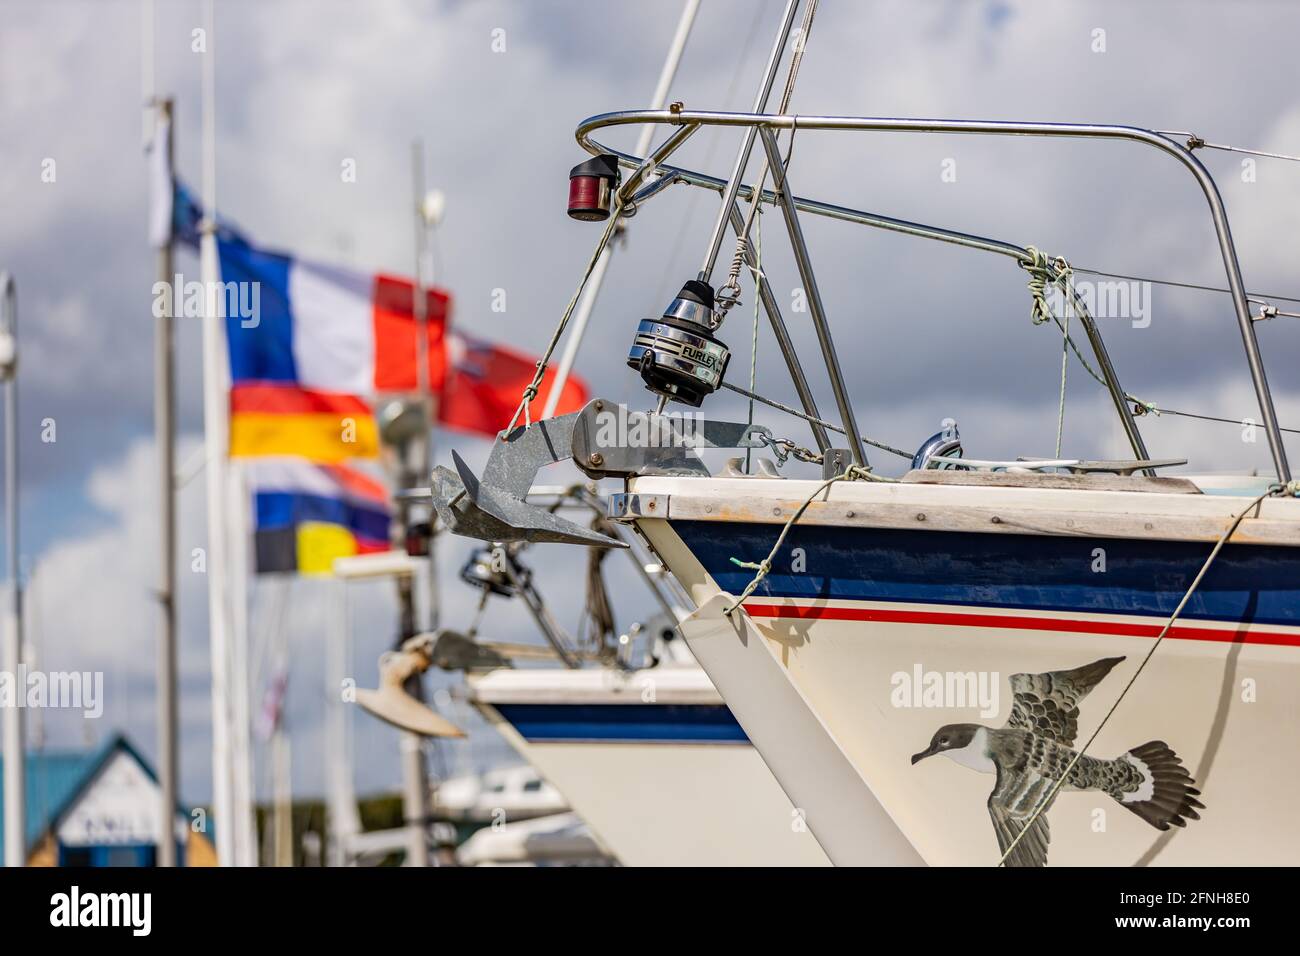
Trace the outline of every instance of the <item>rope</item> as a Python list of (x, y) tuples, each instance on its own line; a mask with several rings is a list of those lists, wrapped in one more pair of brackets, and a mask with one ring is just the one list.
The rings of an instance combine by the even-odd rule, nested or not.
[(1071, 309), (1065, 314), (1063, 330), (1060, 389), (1059, 395), (1058, 418), (1055, 451), (1055, 457), (1060, 458), (1061, 454), (1067, 391), (1067, 379), (1070, 337), (1069, 332), (1069, 324)]
[[(1034, 298), (1032, 314), (1034, 324), (1041, 324), (1047, 320), (1043, 314), (1054, 320), (1065, 336), (1069, 347), (1086, 372), (1104, 388), (1107, 384), (1104, 378), (1088, 361), (1066, 328), (1052, 312), (1045, 296), (1046, 278), (1031, 271), (1030, 290)], [(1150, 413), (1158, 416), (1167, 414), (1196, 419), (1239, 425), (1243, 421), (1161, 408), (1154, 403), (1139, 398), (1127, 392), (1124, 397), (1135, 405), (1135, 413), (1139, 415)], [(1072, 273), (1084, 273), (1131, 281), (1139, 281), (1205, 291), (1227, 293), (1231, 290), (1215, 287), (1132, 276), (1076, 267), (1068, 267)], [(1269, 318), (1273, 315), (1300, 317), (1300, 313), (1285, 312), (1269, 306), (1260, 298), (1252, 296), (1248, 300), (1267, 306), (1259, 319)], [(1033, 246), (1027, 249), (1034, 258), (1028, 263), (1020, 263), (1026, 270), (1043, 269), (1044, 257)], [(1300, 299), (1277, 295), (1268, 298), (1299, 302)], [(1300, 435), (1300, 429), (1280, 427), (1280, 431)], [(1076, 305), (1072, 294), (1067, 298), (1072, 308)]]
[[(1068, 360), (1070, 349), (1074, 351), (1082, 363), (1092, 371), (1074, 343), (1069, 331), (1070, 316), (1077, 310), (1070, 284), (1071, 270), (1069, 264), (1062, 258), (1058, 257), (1051, 263), (1042, 251), (1031, 245), (1026, 250), (1031, 257), (1030, 261), (1020, 263), (1030, 275), (1028, 286), (1032, 298), (1031, 319), (1034, 325), (1041, 325), (1053, 320), (1061, 330), (1063, 335), (1060, 386), (1055, 456), (1060, 459), (1062, 444), (1067, 392)], [(1046, 290), (1049, 283), (1061, 289), (1065, 300), (1065, 317), (1063, 322), (1056, 316), (1047, 299)], [(1104, 385), (1104, 380), (1093, 371), (1093, 377)]]
[(729, 617), (749, 597), (771, 570), (772, 563), (792, 527), (797, 523), (814, 500), (836, 482), (843, 480), (883, 480), (872, 474), (867, 467), (851, 465), (842, 473), (828, 478), (810, 495), (804, 501), (785, 523), (773, 547), (765, 559), (761, 563), (745, 562), (731, 556), (730, 561), (739, 567), (758, 571), (755, 576), (732, 605), (723, 612)]
[[(1051, 265), (1039, 250), (1029, 246), (1028, 250), (1035, 258), (1021, 264), (1030, 274), (1029, 288), (1034, 300), (1031, 317), (1037, 326), (1051, 319), (1061, 331), (1066, 345), (1089, 376), (1105, 388), (1106, 380), (1091, 364), (1069, 332), (1068, 326), (1056, 317), (1046, 298), (1046, 287), (1052, 276)], [(762, 404), (839, 434), (847, 434), (844, 428), (783, 403), (724, 381), (722, 387)], [(1126, 392), (1124, 397), (1142, 411), (1136, 414), (1172, 415), (1229, 424), (1240, 425), (1242, 420), (1203, 415), (1165, 408)], [(1084, 273), (1134, 281), (1144, 281), (1224, 293), (1229, 290), (1131, 276), (1075, 267), (1067, 265), (1071, 273)], [(869, 445), (910, 461), (913, 454), (864, 435), (859, 439)], [(1059, 458), (1063, 412), (1058, 408), (1058, 440), (1056, 453)], [(1280, 431), (1300, 435), (1300, 429), (1280, 427)], [(1273, 298), (1300, 302), (1283, 296), (1269, 296)], [(1073, 296), (1069, 296), (1072, 311), (1074, 306)], [(1065, 369), (1062, 376), (1064, 392)]]
[[(1135, 415), (1153, 414), (1158, 417), (1166, 414), (1208, 421), (1238, 425), (1242, 425), (1243, 419), (1232, 419), (1187, 412), (1160, 407), (1154, 402), (1145, 400), (1126, 392), (1124, 397), (1135, 405)], [(1105, 379), (1089, 362), (1065, 327), (1055, 315), (1048, 313), (1063, 333), (1071, 350), (1080, 364), (1093, 380), (1105, 388), (1107, 384)], [(1085, 272), (1136, 281), (1149, 281), (1160, 282), (1160, 280), (1143, 280), (1125, 276), (1074, 267), (1071, 272)], [(1293, 434), (1300, 434), (1300, 429), (1289, 428), (1279, 426), (1280, 431)], [(1209, 291), (1229, 291), (1197, 286), (1188, 286)], [(1037, 316), (1038, 299), (1036, 295), (1034, 309)], [(1031, 278), (1030, 287), (1033, 293), (1035, 284)], [(1035, 324), (1042, 324), (1042, 320), (1035, 318)], [(1186, 285), (1181, 283), (1165, 283), (1173, 285)], [(1280, 311), (1278, 314), (1289, 315)], [(1073, 303), (1072, 295), (1069, 300)]]
[(1251, 510), (1257, 508), (1264, 498), (1279, 493), (1300, 494), (1300, 479), (1284, 485), (1274, 485), (1253, 500), (1248, 506), (1235, 516), (1217, 542), (1170, 617), (1134, 673), (1105, 716), (1083, 746), (1075, 754), (1049, 793), (1039, 804), (1025, 825), (1003, 853), (998, 865), (1003, 865), (1021, 840), (1051, 803), (1068, 778), (1070, 773), (1095, 740), (1143, 671), (1169, 632), (1228, 540)]
[(545, 351), (536, 364), (536, 372), (532, 381), (522, 391), (520, 404), (502, 434), (508, 434), (514, 429), (521, 415), (525, 418), (525, 427), (530, 427), (531, 423), (529, 407), (536, 398), (550, 360), (570, 319), (584, 288), (601, 256), (618, 228), (621, 216), (622, 204), (616, 192), (613, 205), (604, 230), (592, 254), (576, 289), (556, 327)]

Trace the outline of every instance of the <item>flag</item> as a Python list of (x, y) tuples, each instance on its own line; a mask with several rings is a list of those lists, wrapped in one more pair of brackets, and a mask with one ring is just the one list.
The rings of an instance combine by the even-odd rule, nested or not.
[[(171, 226), (173, 239), (196, 253), (199, 247), (204, 216), (201, 202), (187, 186), (178, 180), (173, 180), (170, 206), (172, 217)], [(238, 229), (222, 217), (218, 217), (214, 227), (216, 236), (223, 240), (248, 243)], [(151, 211), (151, 216), (157, 214)]]
[(298, 456), (313, 462), (338, 463), (357, 458), (376, 458), (379, 453), (378, 431), (371, 406), (358, 396), (305, 389), (289, 384), (252, 382), (231, 387), (229, 453), (232, 458), (256, 458), (262, 456)]
[[(447, 381), (439, 407), (439, 422), (449, 428), (475, 433), (494, 435), (507, 426), (518, 407), (523, 390), (536, 375), (536, 360), (511, 349), (452, 330), (447, 335), (448, 366)], [(569, 375), (554, 414), (561, 415), (582, 409), (588, 399), (587, 387), (578, 377)], [(544, 406), (555, 379), (555, 369), (549, 367), (539, 388), (537, 405)]]
[[(228, 455), (243, 461), (253, 500), (255, 571), (330, 574), (336, 557), (388, 550), (390, 517), (385, 486), (355, 466), (379, 457), (380, 445), (373, 404), (381, 394), (417, 392), (417, 334), (413, 282), (399, 276), (358, 272), (256, 248), (228, 221), (218, 218), (213, 225), (221, 276), (216, 295), (225, 320), (230, 376)], [(450, 428), (493, 436), (508, 424), (536, 370), (536, 360), (522, 353), (466, 334), (448, 332), (451, 297), (441, 289), (427, 288), (425, 305), (428, 389), (436, 399), (437, 421)], [(205, 219), (201, 204), (182, 182), (174, 182), (169, 206), (174, 241), (197, 248)], [(589, 394), (582, 380), (570, 375), (555, 414), (580, 410)], [(555, 377), (548, 371), (537, 398), (545, 403)]]
[(383, 483), (356, 467), (318, 464), (294, 457), (266, 457), (249, 460), (245, 465), (245, 474), (252, 497), (255, 572), (293, 572), (305, 574), (331, 574), (334, 558), (389, 550), (389, 524), (388, 493)]
[[(416, 390), (417, 327), (413, 310), (413, 284), (399, 277), (360, 273), (259, 250), (237, 239), (223, 238), (219, 243), (231, 380), (230, 456), (298, 455), (323, 463), (378, 456), (379, 448), (371, 401), (378, 393)], [(427, 289), (428, 384), (436, 394), (444, 388), (446, 376), (443, 337), (451, 299), (444, 291)]]
[[(256, 248), (232, 225), (220, 219), (216, 224), (231, 375), (231, 456), (236, 457), (295, 454), (323, 463), (378, 456), (378, 441), (371, 402), (380, 394), (417, 391), (417, 338), (413, 281), (400, 276), (358, 272)], [(452, 298), (443, 289), (427, 288), (427, 386), (436, 399), (437, 423), (456, 430), (494, 436), (508, 424), (536, 370), (536, 359), (508, 347), (458, 332), (448, 332)], [(178, 241), (196, 244), (204, 211), (186, 186), (177, 182), (173, 199), (173, 228)], [(554, 414), (574, 412), (584, 406), (589, 393), (581, 378), (570, 375)], [(549, 369), (538, 392), (544, 404), (555, 376)]]

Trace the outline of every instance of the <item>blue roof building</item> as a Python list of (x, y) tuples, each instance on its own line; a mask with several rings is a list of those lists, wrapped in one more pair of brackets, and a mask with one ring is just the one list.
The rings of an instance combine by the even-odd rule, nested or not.
[[(110, 866), (153, 866), (163, 829), (159, 819), (160, 788), (154, 769), (122, 734), (114, 734), (99, 747), (87, 751), (51, 750), (25, 755), (26, 837), (28, 865)], [(178, 805), (172, 828), (179, 847), (178, 860), (184, 865), (210, 865), (216, 861), (209, 834), (192, 831), (189, 812)], [(3, 856), (4, 834), (0, 831), (0, 860)], [(0, 817), (3, 812), (3, 796), (0, 792)], [(0, 756), (0, 773), (5, 759)]]

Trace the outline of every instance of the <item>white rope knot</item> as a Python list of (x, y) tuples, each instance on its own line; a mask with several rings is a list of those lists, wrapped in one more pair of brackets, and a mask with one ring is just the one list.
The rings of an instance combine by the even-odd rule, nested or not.
[[(1035, 326), (1052, 321), (1061, 329), (1063, 335), (1056, 446), (1055, 455), (1060, 459), (1063, 435), (1069, 353), (1072, 348), (1079, 355), (1070, 335), (1069, 325), (1071, 314), (1082, 308), (1072, 293), (1071, 280), (1072, 271), (1067, 261), (1060, 255), (1049, 261), (1046, 255), (1033, 245), (1026, 248), (1029, 259), (1020, 263), (1030, 275), (1028, 286), (1032, 297), (1031, 318)], [(1061, 291), (1065, 303), (1064, 320), (1058, 319), (1046, 297), (1046, 290), (1049, 283)]]
[(1030, 278), (1027, 284), (1032, 297), (1031, 318), (1034, 325), (1041, 325), (1053, 319), (1053, 312), (1046, 298), (1046, 290), (1049, 283), (1053, 283), (1054, 278), (1051, 272), (1047, 257), (1042, 251), (1030, 245), (1026, 250), (1031, 257), (1030, 261), (1020, 263), (1029, 274)]

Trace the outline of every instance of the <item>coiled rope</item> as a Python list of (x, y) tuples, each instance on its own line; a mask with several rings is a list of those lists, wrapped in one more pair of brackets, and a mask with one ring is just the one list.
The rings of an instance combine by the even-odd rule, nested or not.
[[(1069, 331), (1070, 317), (1076, 308), (1071, 288), (1071, 270), (1069, 265), (1062, 257), (1057, 257), (1049, 263), (1048, 257), (1040, 250), (1030, 245), (1026, 250), (1032, 259), (1022, 265), (1030, 275), (1028, 287), (1032, 297), (1031, 318), (1034, 325), (1041, 325), (1053, 320), (1061, 329), (1063, 337), (1055, 457), (1061, 457), (1067, 389), (1068, 359), (1071, 347), (1078, 353)], [(1047, 299), (1046, 290), (1049, 284), (1061, 289), (1065, 303), (1063, 323), (1056, 315)]]
[[(1075, 342), (1068, 329), (1068, 318), (1065, 324), (1055, 315), (1046, 297), (1047, 284), (1057, 285), (1053, 271), (1055, 264), (1065, 263), (1063, 259), (1048, 260), (1033, 247), (1027, 247), (1034, 259), (1021, 262), (1022, 267), (1031, 273), (1031, 278), (1028, 284), (1033, 300), (1031, 315), (1035, 325), (1043, 324), (1049, 319), (1053, 320), (1061, 330), (1067, 344), (1086, 373), (1101, 386), (1108, 387), (1106, 380), (1091, 364)], [(1242, 425), (1245, 419), (1233, 419), (1160, 407), (1155, 403), (1125, 392), (1123, 397), (1133, 404), (1135, 416), (1151, 414), (1157, 417), (1165, 414), (1213, 422)], [(1160, 280), (1140, 280), (1134, 277), (1067, 266), (1071, 276), (1075, 273), (1088, 273), (1138, 281), (1162, 282)], [(1071, 289), (1065, 289), (1066, 297), (1072, 309), (1078, 310), (1083, 304), (1078, 302)], [(1300, 435), (1300, 430), (1280, 426), (1279, 431)], [(1212, 291), (1228, 291), (1199, 286), (1191, 286)], [(1062, 416), (1058, 414), (1058, 434)], [(1185, 285), (1180, 283), (1163, 283), (1170, 285)], [(1058, 442), (1057, 455), (1060, 455), (1060, 447)]]

